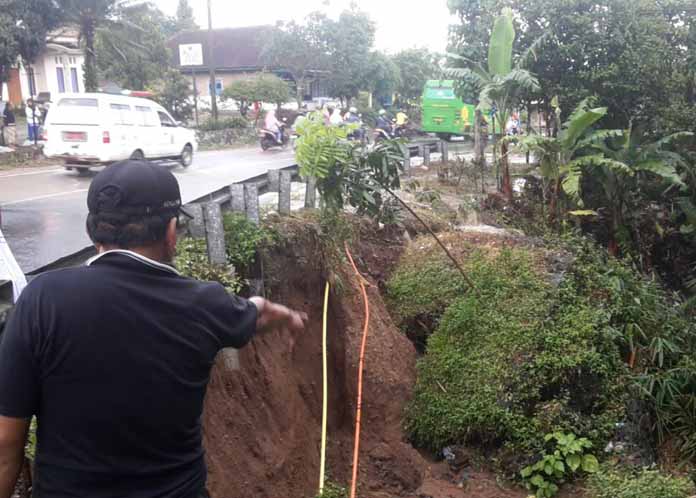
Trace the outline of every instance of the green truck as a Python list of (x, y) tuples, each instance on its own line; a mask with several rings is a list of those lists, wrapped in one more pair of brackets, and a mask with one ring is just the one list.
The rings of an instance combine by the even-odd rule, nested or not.
[(458, 136), (473, 133), (475, 110), (475, 105), (465, 103), (455, 95), (453, 80), (428, 80), (425, 86), (422, 99), (422, 127), (423, 131), (436, 134), (442, 138), (448, 140), (453, 136)]

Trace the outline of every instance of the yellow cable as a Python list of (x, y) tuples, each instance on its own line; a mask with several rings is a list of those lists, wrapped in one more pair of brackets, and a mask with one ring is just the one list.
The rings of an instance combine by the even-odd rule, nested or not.
[(328, 390), (327, 345), (327, 321), (328, 309), (329, 289), (331, 289), (327, 281), (325, 289), (323, 319), (322, 344), (323, 366), (323, 396), (321, 450), (320, 465), (319, 496), (323, 494), (325, 479), (326, 449), (327, 421), (328, 412), (327, 407)]

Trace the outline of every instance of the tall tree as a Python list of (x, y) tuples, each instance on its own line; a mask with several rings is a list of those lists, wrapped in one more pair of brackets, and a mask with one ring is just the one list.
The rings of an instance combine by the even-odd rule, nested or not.
[(304, 24), (290, 22), (286, 24), (280, 23), (272, 33), (262, 53), (262, 60), (267, 67), (272, 70), (285, 70), (295, 82), (295, 97), (299, 106), (301, 106), (305, 95), (309, 92), (309, 87), (314, 80), (324, 73), (327, 66), (326, 53), (326, 41), (323, 35), (324, 29), (324, 24), (328, 21), (324, 15), (314, 14), (307, 17)]
[(45, 47), (49, 33), (61, 23), (61, 16), (53, 0), (15, 0), (16, 30), (16, 37), (19, 53), (25, 64), (32, 64)]
[(396, 89), (400, 103), (411, 104), (417, 103), (423, 92), (424, 87), (427, 80), (439, 78), (441, 72), (438, 63), (438, 57), (425, 48), (415, 48), (402, 51), (392, 56), (392, 60), (398, 68), (401, 76), (400, 83)]
[[(513, 65), (513, 48), (515, 37), (515, 30), (513, 24), (513, 11), (506, 7), (495, 20), (489, 43), (487, 62), (474, 63), (464, 60), (473, 66), (465, 69), (454, 68), (449, 70), (450, 74), (468, 82), (479, 90), (479, 102), (478, 109), (483, 110), (494, 109), (503, 128), (511, 113), (519, 103), (522, 96), (529, 92), (537, 90), (539, 86), (536, 77), (522, 67), (528, 57), (521, 57), (517, 65)], [(502, 183), (502, 191), (511, 201), (512, 197), (512, 185), (509, 168), (508, 151), (507, 141), (503, 140), (501, 144), (501, 158), (503, 174)]]
[(400, 87), (402, 80), (402, 74), (398, 67), (391, 58), (381, 52), (375, 51), (370, 54), (362, 88), (374, 94), (378, 101), (391, 98), (392, 94)]
[(176, 27), (176, 31), (198, 30), (199, 26), (196, 24), (192, 8), (187, 0), (179, 0), (177, 7), (175, 21)]
[(84, 85), (87, 92), (95, 92), (98, 88), (98, 77), (96, 59), (96, 41), (98, 29), (113, 22), (113, 18), (118, 6), (126, 2), (123, 0), (56, 0), (70, 22), (79, 27), (80, 35), (85, 47), (84, 78)]
[(347, 101), (357, 96), (361, 89), (361, 83), (365, 81), (365, 77), (370, 68), (370, 54), (374, 42), (375, 30), (375, 24), (367, 14), (356, 9), (352, 8), (341, 13), (338, 20), (330, 22), (326, 31), (331, 62), (328, 80), (332, 95)]
[(168, 66), (169, 54), (166, 45), (164, 26), (168, 21), (159, 9), (148, 3), (118, 5), (114, 11), (114, 19), (119, 22), (109, 22), (97, 31), (95, 48), (97, 56), (97, 67), (104, 77), (132, 90), (142, 90), (161, 77)]
[[(19, 49), (16, 37), (16, 24), (17, 20), (12, 13), (12, 10), (6, 7), (0, 10), (0, 91), (2, 91), (2, 83), (8, 81), (9, 75), (9, 70), (16, 64), (19, 54)], [(2, 98), (1, 92), (0, 94), (0, 101)]]

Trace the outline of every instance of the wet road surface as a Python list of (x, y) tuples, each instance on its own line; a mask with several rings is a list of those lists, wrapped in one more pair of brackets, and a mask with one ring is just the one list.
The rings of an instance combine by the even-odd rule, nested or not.
[[(22, 170), (0, 173), (0, 205), (3, 232), (22, 270), (27, 273), (89, 246), (90, 242), (84, 228), (87, 211), (86, 196), (91, 180), (98, 169), (83, 177), (57, 166), (32, 170)], [(235, 150), (198, 152), (190, 169), (184, 169), (178, 165), (164, 166), (170, 168), (180, 183), (184, 203), (188, 202), (227, 185), (262, 174), (268, 170), (292, 165), (295, 161), (292, 151), (271, 150), (264, 152), (255, 147)]]

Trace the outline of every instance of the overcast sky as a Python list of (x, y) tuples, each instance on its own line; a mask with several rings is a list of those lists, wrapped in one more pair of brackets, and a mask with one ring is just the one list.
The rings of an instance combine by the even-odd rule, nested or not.
[[(417, 8), (405, 0), (355, 0), (359, 9), (366, 11), (377, 24), (376, 48), (394, 53), (404, 48), (425, 47), (435, 51), (444, 52), (446, 47), (448, 25), (451, 21), (445, 0), (433, 0), (429, 2), (417, 2)], [(259, 0), (255, 2), (231, 0), (212, 0), (213, 20), (213, 28), (274, 24), (278, 20), (300, 20), (309, 13), (320, 9), (335, 18), (341, 10), (348, 8), (351, 0)], [(206, 0), (189, 0), (199, 25), (203, 27), (207, 25)], [(153, 0), (167, 15), (174, 15), (178, 0)]]

